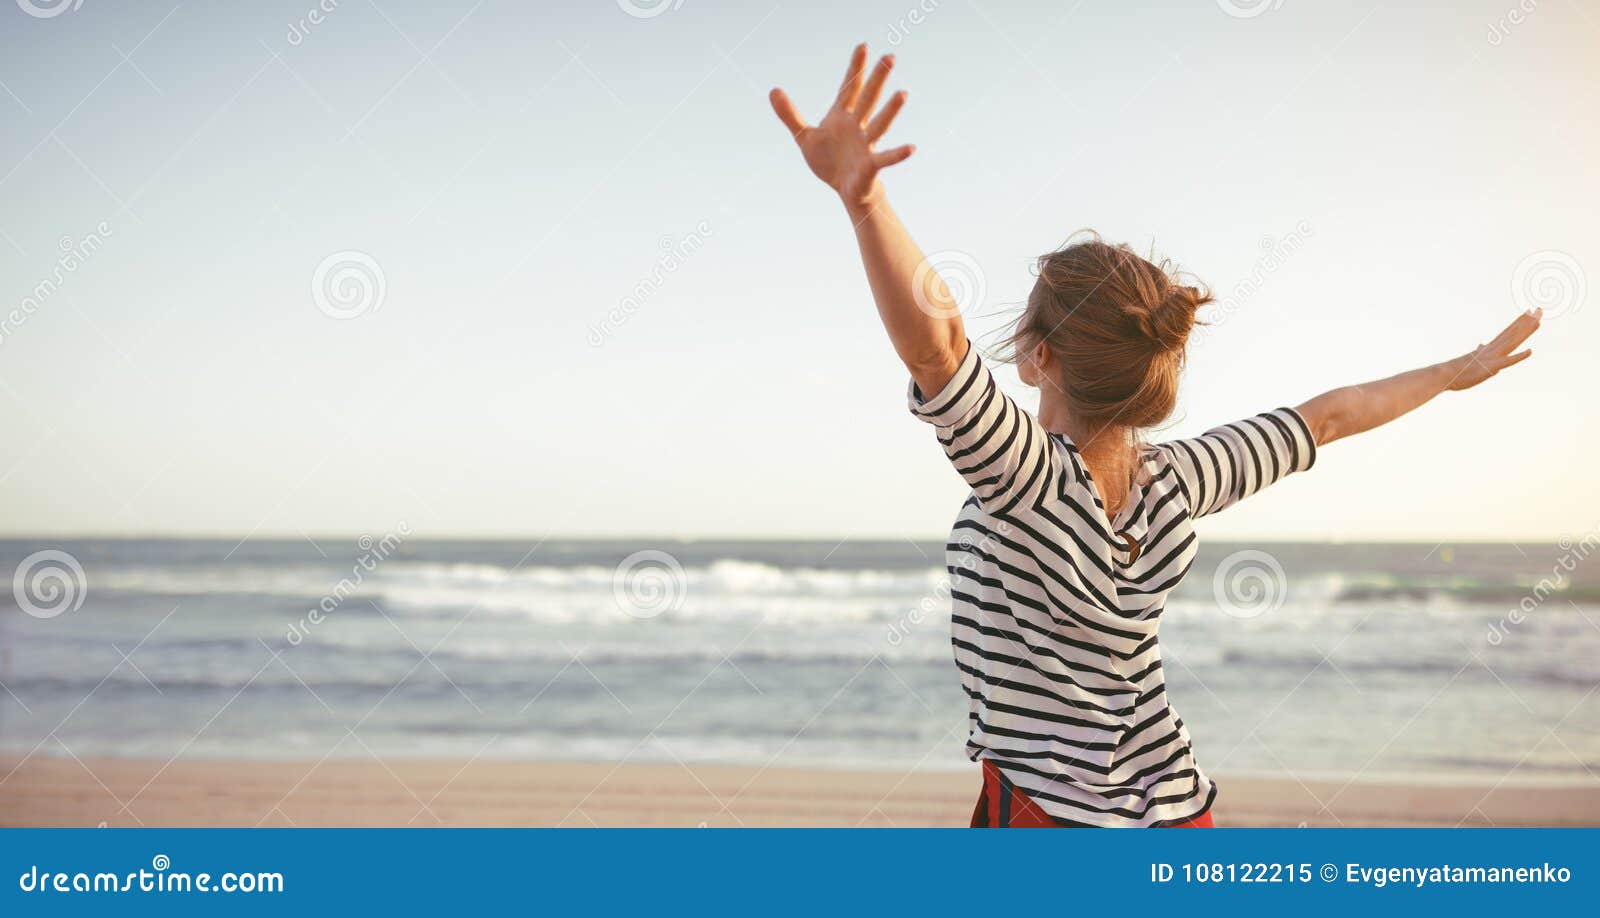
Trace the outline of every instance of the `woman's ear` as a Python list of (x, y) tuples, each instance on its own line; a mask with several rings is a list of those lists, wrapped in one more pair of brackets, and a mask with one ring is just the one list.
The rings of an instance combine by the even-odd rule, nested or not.
[(1030, 384), (1036, 387), (1041, 386), (1042, 381), (1053, 378), (1056, 371), (1056, 356), (1045, 341), (1040, 341), (1033, 349), (1029, 361), (1031, 365), (1034, 377)]
[(1050, 359), (1048, 347), (1042, 342), (1020, 352), (1018, 356), (1017, 367), (1020, 380), (1027, 385), (1037, 387), (1045, 368), (1041, 361)]
[(1055, 357), (1045, 341), (1041, 341), (1034, 347), (1034, 362), (1038, 371), (1042, 374), (1048, 374), (1054, 371)]

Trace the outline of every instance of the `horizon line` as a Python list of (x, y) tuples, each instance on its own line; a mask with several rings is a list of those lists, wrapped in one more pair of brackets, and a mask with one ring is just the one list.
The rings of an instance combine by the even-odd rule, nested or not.
[[(405, 536), (406, 541), (457, 542), (660, 542), (683, 543), (706, 542), (814, 543), (885, 542), (946, 542), (949, 534), (905, 535), (758, 535), (716, 534), (712, 535), (654, 534), (481, 534), (459, 533), (420, 536), (415, 533)], [(316, 534), (302, 532), (241, 535), (237, 533), (75, 533), (65, 534), (15, 533), (0, 531), (0, 542), (51, 541), (107, 541), (238, 542), (240, 546), (250, 542), (334, 541), (373, 537), (372, 531), (327, 532)], [(1336, 544), (1445, 545), (1499, 545), (1558, 544), (1564, 539), (1575, 540), (1571, 532), (1545, 536), (1487, 537), (1480, 536), (1372, 538), (1364, 537), (1229, 536), (1206, 538), (1202, 542), (1231, 544), (1248, 543), (1324, 545)]]

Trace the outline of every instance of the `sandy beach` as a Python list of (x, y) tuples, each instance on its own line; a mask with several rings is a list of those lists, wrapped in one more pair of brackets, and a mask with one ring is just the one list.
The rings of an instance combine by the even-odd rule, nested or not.
[[(785, 826), (912, 827), (965, 825), (976, 793), (976, 773), (912, 773), (751, 768), (713, 765), (406, 761), (245, 762), (54, 758), (42, 756), (4, 762), (0, 790), (0, 826), (259, 826), (762, 827)], [(1591, 787), (1433, 786), (1223, 777), (1215, 821), (1222, 826), (1600, 826), (1600, 790)]]

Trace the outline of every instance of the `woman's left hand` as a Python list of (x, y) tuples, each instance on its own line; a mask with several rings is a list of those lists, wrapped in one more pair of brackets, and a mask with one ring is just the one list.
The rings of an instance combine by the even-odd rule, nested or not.
[(1540, 325), (1543, 310), (1535, 309), (1521, 314), (1491, 341), (1449, 363), (1452, 377), (1447, 389), (1458, 391), (1473, 387), (1493, 377), (1502, 370), (1531, 356), (1531, 350), (1516, 350)]

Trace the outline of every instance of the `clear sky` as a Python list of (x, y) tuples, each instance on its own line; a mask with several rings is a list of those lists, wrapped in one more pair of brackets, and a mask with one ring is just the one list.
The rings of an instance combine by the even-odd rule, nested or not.
[(974, 332), (993, 330), (1031, 287), (1030, 260), (1082, 227), (1171, 255), (1225, 296), (1254, 276), (1193, 354), (1173, 434), (1185, 435), (1335, 387), (1445, 358), (1485, 340), (1520, 307), (1517, 283), (1557, 309), (1533, 342), (1535, 358), (1473, 393), (1449, 396), (1389, 429), (1325, 449), (1316, 469), (1206, 524), (1209, 536), (1476, 539), (1587, 533), (1600, 524), (1595, 357), (1600, 318), (1599, 166), (1600, 11), (1573, 0), (1401, 3), (1214, 0), (1127, 2), (599, 0), (543, 4), (342, 0), (312, 18), (315, 0), (204, 4), (0, 0), (0, 291), (8, 317), (0, 334), (0, 527), (6, 534), (289, 534), (391, 531), (401, 520), (423, 535), (941, 536), (963, 496), (928, 430), (904, 411), (904, 376), (878, 327), (843, 212), (805, 170), (764, 96), (782, 84), (813, 119), (832, 95), (852, 42), (894, 49), (910, 103), (891, 136), (920, 150), (889, 176), (890, 194), (925, 251), (959, 251), (981, 270), (983, 301), (968, 309)]

